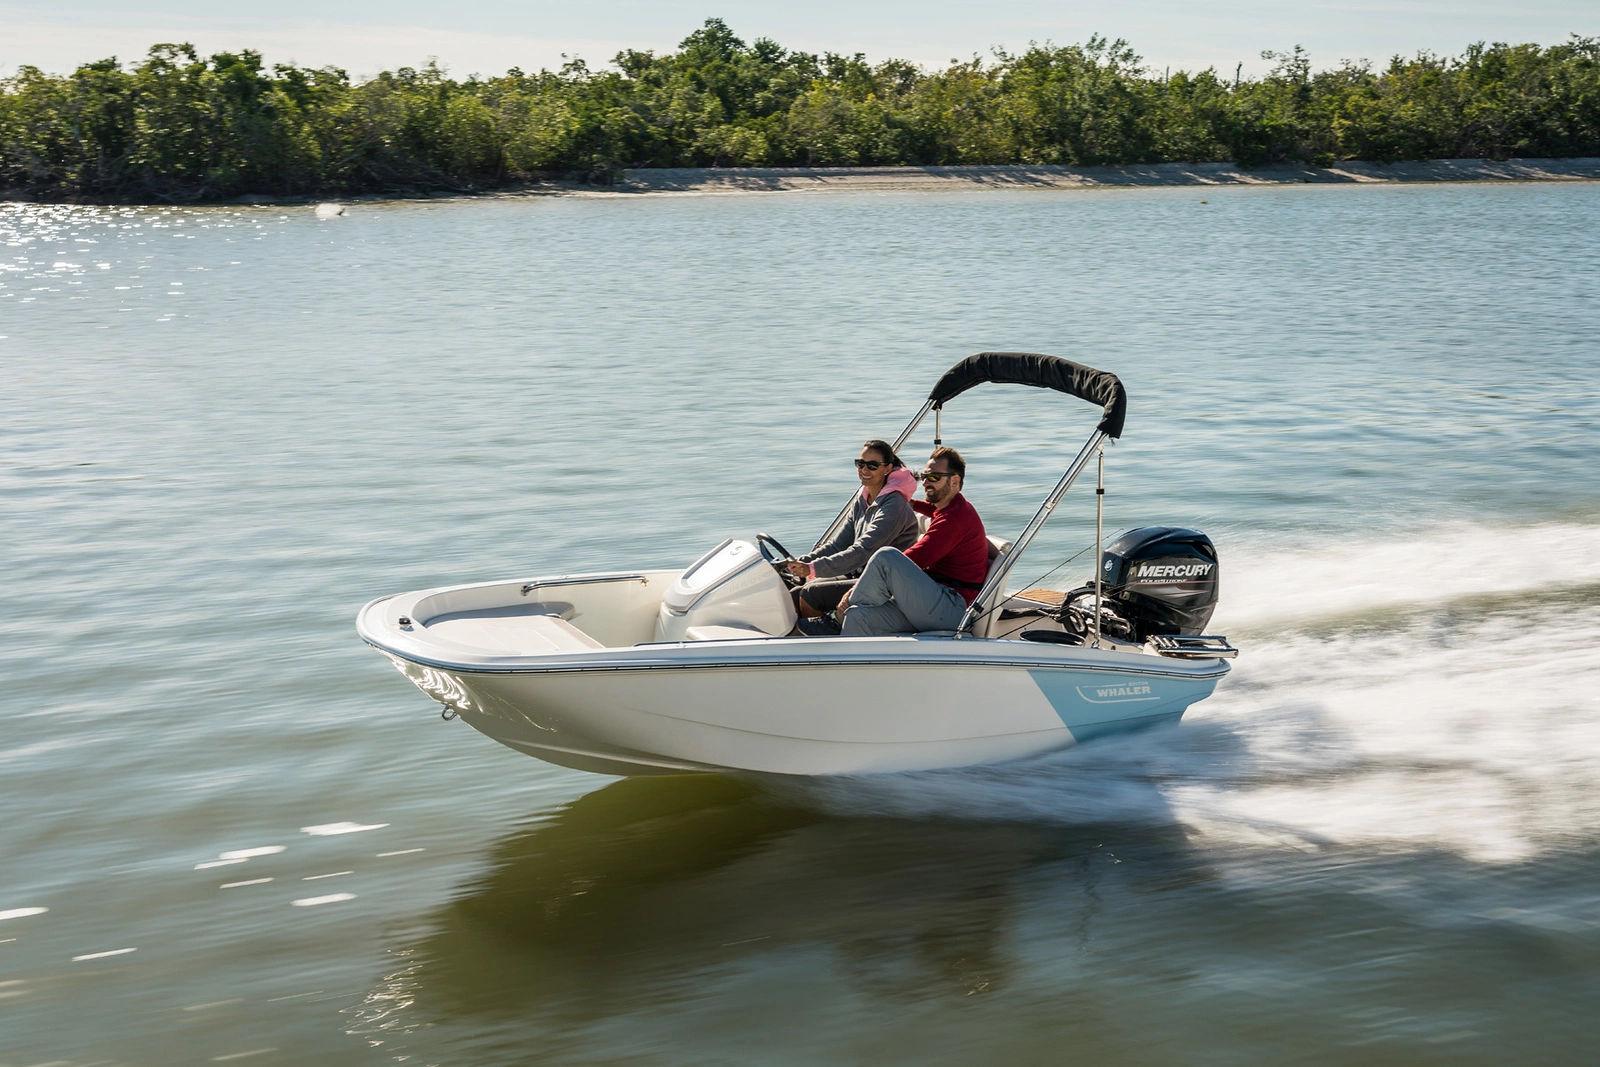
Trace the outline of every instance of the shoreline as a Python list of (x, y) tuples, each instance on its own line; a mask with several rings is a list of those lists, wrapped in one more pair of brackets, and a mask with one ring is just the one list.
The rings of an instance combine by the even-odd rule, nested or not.
[(1562, 159), (1459, 159), (1379, 163), (1349, 160), (1321, 168), (1305, 164), (1283, 164), (1247, 169), (1232, 163), (1177, 163), (1084, 167), (1016, 165), (828, 168), (679, 168), (626, 171), (623, 181), (611, 189), (574, 188), (579, 195), (689, 194), (835, 190), (926, 191), (957, 189), (1065, 189), (1330, 184), (1474, 183), (1545, 181), (1600, 181), (1600, 157)]
[(0, 203), (79, 204), (142, 206), (264, 206), (552, 196), (613, 197), (840, 191), (918, 192), (982, 189), (1003, 190), (1063, 190), (1176, 187), (1273, 186), (1305, 184), (1345, 185), (1600, 181), (1600, 156), (1552, 159), (1451, 159), (1386, 163), (1347, 160), (1324, 167), (1286, 163), (1247, 169), (1234, 163), (1174, 163), (1081, 167), (1024, 164), (823, 168), (645, 168), (626, 170), (619, 181), (606, 186), (569, 180), (541, 180), (481, 190), (447, 189), (378, 193), (281, 196), (253, 193), (220, 200), (33, 200), (18, 190), (0, 190)]

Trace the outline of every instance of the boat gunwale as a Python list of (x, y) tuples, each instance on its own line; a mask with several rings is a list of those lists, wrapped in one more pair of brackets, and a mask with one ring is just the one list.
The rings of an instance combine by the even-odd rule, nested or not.
[[(469, 664), (398, 651), (362, 633), (363, 640), (379, 651), (416, 665), (463, 674), (546, 674), (675, 670), (874, 667), (891, 666), (925, 667), (943, 665), (1004, 669), (1079, 670), (1100, 673), (1134, 674), (1199, 681), (1227, 676), (1231, 669), (1224, 661), (1217, 660), (1218, 667), (1205, 670), (1162, 669), (1141, 664), (1098, 664), (1064, 660), (1053, 661), (999, 658), (978, 656), (935, 654), (930, 649), (922, 655), (891, 656), (864, 652), (859, 658), (783, 656), (764, 659), (710, 659), (688, 660), (654, 658), (646, 662), (631, 663), (600, 660), (600, 655), (614, 655), (620, 650), (610, 649), (583, 652), (557, 653), (555, 657), (524, 657), (525, 662), (493, 664)], [(754, 640), (739, 642), (687, 642), (666, 647), (689, 648), (739, 643), (754, 644)], [(958, 643), (979, 643), (998, 639), (968, 639)], [(770, 641), (802, 640), (785, 638), (766, 638)]]

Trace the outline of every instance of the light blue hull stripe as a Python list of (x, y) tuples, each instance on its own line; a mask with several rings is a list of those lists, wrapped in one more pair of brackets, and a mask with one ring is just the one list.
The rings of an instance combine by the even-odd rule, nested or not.
[(1147, 676), (1101, 682), (1086, 681), (1082, 672), (1030, 670), (1029, 675), (1076, 741), (1081, 742), (1178, 721), (1189, 705), (1207, 696), (1215, 686), (1214, 679), (1203, 682)]

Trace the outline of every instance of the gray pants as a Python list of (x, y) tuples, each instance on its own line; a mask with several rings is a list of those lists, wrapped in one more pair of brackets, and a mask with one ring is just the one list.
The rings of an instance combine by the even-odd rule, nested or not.
[(897, 548), (882, 548), (871, 557), (850, 595), (850, 601), (843, 619), (843, 636), (856, 637), (955, 629), (968, 606), (960, 594), (932, 579)]

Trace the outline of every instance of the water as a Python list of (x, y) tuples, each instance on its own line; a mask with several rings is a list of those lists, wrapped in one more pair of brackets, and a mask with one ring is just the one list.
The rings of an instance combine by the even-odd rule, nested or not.
[[(0, 1062), (715, 1063), (1057, 1061), (1065, 1054), (1112, 1062), (1580, 1062), (1592, 1056), (1588, 1017), (1600, 997), (1600, 312), (1600, 184), (548, 199), (359, 206), (322, 220), (311, 209), (0, 207), (0, 678)], [(1245, 648), (1232, 677), (1179, 727), (1015, 766), (859, 781), (610, 780), (529, 761), (439, 716), (352, 632), (354, 610), (371, 596), (443, 583), (688, 560), (724, 536), (763, 530), (808, 545), (847, 493), (858, 441), (896, 432), (946, 365), (983, 349), (1052, 351), (1119, 371), (1131, 392), (1128, 434), (1109, 454), (1108, 526), (1193, 523), (1219, 542), (1225, 592), (1215, 625)], [(991, 389), (952, 404), (944, 435), (970, 456), (969, 493), (994, 530), (1016, 530), (1089, 429), (1094, 412), (1043, 392)], [(1090, 505), (1077, 494), (1015, 578), (1031, 580), (1089, 540)]]

